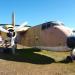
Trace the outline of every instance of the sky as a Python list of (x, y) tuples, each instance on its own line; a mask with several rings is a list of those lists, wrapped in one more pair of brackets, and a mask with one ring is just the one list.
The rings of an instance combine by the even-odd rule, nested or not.
[(10, 24), (12, 20), (11, 19), (11, 15), (14, 10), (15, 14), (16, 20), (15, 18), (16, 22), (16, 24), (20, 24), (19, 25), (24, 22), (27, 21), (30, 26), (34, 26), (45, 22), (52, 21), (60, 21), (64, 23), (65, 25), (66, 26), (71, 28), (75, 28), (75, 0), (0, 0), (0, 23), (2, 24), (6, 24), (6, 23)]

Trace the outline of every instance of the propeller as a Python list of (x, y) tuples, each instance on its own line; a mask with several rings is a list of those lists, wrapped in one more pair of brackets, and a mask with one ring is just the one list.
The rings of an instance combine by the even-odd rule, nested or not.
[[(27, 22), (22, 23), (22, 24), (18, 27), (15, 26), (15, 13), (13, 11), (12, 16), (12, 23), (13, 29), (8, 28), (8, 30), (4, 29), (1, 25), (0, 27), (0, 31), (7, 33), (9, 33), (9, 29), (10, 31), (13, 30), (15, 31), (13, 32), (18, 32), (19, 30), (23, 30), (21, 29), (29, 23)], [(29, 27), (26, 27), (26, 31), (27, 29)]]

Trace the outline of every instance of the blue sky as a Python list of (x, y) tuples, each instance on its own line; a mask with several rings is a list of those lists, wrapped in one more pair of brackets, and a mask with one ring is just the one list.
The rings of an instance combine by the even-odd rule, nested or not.
[(15, 11), (16, 17), (16, 24), (21, 24), (22, 22), (26, 21), (30, 24), (29, 25), (33, 26), (41, 23), (54, 20), (54, 21), (57, 20), (64, 22), (65, 25), (72, 28), (75, 28), (75, 0), (0, 0), (0, 23), (11, 23), (11, 17), (12, 11)]

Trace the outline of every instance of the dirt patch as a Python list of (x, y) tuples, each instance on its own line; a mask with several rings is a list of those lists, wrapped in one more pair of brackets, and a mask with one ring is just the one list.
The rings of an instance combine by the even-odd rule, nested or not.
[(69, 52), (62, 52), (64, 53), (60, 52), (54, 52), (42, 51), (35, 49), (27, 49), (23, 50), (17, 50), (15, 55), (4, 53), (2, 54), (1, 52), (0, 57), (0, 75), (75, 75), (75, 62), (70, 62), (66, 63), (64, 62), (60, 62), (58, 61), (63, 61), (64, 58), (68, 55), (69, 55)]

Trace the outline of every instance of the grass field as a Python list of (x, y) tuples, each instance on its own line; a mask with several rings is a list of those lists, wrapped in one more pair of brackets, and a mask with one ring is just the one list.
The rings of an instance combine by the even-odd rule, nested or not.
[(17, 54), (13, 55), (10, 53), (0, 53), (0, 75), (75, 75), (75, 62), (70, 62), (66, 60), (66, 57), (69, 56), (70, 52), (55, 52), (42, 50), (34, 49), (19, 49), (15, 51), (17, 52), (15, 53)]

